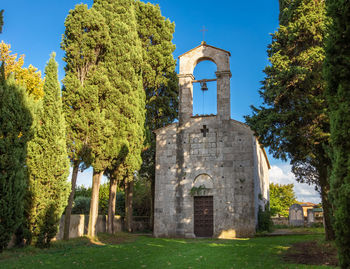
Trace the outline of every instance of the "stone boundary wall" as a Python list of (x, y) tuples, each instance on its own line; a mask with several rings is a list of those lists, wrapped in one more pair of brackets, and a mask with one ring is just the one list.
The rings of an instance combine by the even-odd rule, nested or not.
[[(272, 217), (271, 219), (274, 225), (284, 225), (289, 226), (289, 218), (287, 217)], [(323, 223), (323, 217), (315, 217), (315, 221), (313, 223), (319, 224), (317, 223)], [(306, 226), (311, 225), (307, 223), (307, 218), (304, 218), (304, 226)]]
[(272, 217), (271, 219), (274, 225), (289, 225), (289, 218), (287, 217)]
[[(89, 215), (83, 215), (71, 214), (70, 233), (70, 238), (75, 238), (83, 236), (87, 234), (88, 227)], [(132, 228), (133, 232), (140, 232), (151, 231), (152, 229), (150, 221), (150, 217), (146, 216), (134, 216), (133, 219)], [(96, 225), (96, 232), (98, 233), (107, 232), (107, 216), (103, 215), (99, 215)], [(115, 216), (114, 223), (114, 228), (116, 232), (120, 232), (125, 230), (124, 221), (121, 216)], [(64, 214), (60, 220), (58, 233), (53, 240), (63, 240), (64, 224)], [(15, 243), (15, 237), (14, 235), (6, 248), (10, 248), (14, 247)]]
[[(89, 215), (81, 215), (71, 214), (70, 233), (70, 238), (80, 237), (87, 234), (88, 227)], [(135, 232), (147, 231), (151, 230), (150, 217), (138, 216), (133, 216), (132, 230)], [(107, 231), (107, 216), (103, 215), (99, 215), (96, 225), (96, 233), (102, 233)], [(114, 223), (114, 230), (117, 232), (123, 231), (125, 229), (123, 217), (119, 216), (115, 216)], [(60, 218), (59, 230), (55, 238), (59, 240), (63, 239), (64, 225), (64, 215)]]

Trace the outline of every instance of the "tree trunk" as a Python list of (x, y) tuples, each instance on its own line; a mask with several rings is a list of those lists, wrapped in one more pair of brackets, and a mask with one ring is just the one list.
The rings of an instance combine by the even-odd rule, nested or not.
[(321, 195), (323, 211), (324, 219), (325, 239), (328, 240), (326, 241), (335, 240), (335, 233), (332, 224), (332, 216), (333, 212), (331, 204), (329, 200), (329, 194), (330, 186), (327, 175), (327, 171), (324, 167), (319, 170), (320, 171), (319, 178), (319, 182), (321, 190)]
[(125, 203), (125, 212), (126, 228), (128, 232), (132, 232), (132, 222), (133, 206), (133, 188), (134, 182), (132, 181), (127, 181), (129, 182), (125, 182), (125, 198), (126, 196)]
[(153, 178), (151, 184), (151, 197), (152, 195), (151, 200), (151, 217), (150, 222), (151, 220), (151, 227), (153, 232), (154, 230), (154, 209), (155, 193), (155, 178)]
[(107, 232), (111, 234), (114, 234), (114, 219), (115, 215), (116, 197), (117, 184), (117, 180), (113, 175), (110, 180), (109, 198), (108, 209), (108, 215)]
[(103, 171), (97, 173), (94, 169), (93, 173), (92, 194), (91, 200), (89, 217), (88, 232), (88, 236), (92, 237), (96, 236), (96, 224), (98, 216), (99, 195), (100, 182), (103, 175)]
[(69, 240), (70, 223), (72, 208), (74, 199), (76, 184), (78, 174), (79, 166), (80, 161), (74, 161), (73, 165), (73, 169), (71, 183), (71, 191), (65, 213), (64, 233), (63, 238), (65, 240)]

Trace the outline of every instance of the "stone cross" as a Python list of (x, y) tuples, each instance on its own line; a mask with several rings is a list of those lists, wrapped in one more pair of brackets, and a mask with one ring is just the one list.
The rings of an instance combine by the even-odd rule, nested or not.
[(203, 137), (206, 137), (206, 134), (209, 133), (209, 129), (205, 126), (207, 125), (203, 125), (203, 129), (201, 129), (202, 134), (203, 132)]
[(200, 30), (203, 34), (203, 42), (205, 39), (205, 32), (209, 31), (205, 28), (205, 26), (203, 26), (203, 28)]

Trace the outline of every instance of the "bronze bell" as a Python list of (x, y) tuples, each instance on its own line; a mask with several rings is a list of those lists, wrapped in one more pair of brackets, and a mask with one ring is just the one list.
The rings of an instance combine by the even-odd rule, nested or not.
[(207, 91), (208, 89), (207, 85), (205, 81), (201, 81), (203, 82), (200, 82), (202, 92), (203, 91)]

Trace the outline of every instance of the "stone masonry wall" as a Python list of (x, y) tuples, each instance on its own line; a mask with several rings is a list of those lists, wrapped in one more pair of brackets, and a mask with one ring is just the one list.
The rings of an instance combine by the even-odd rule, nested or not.
[[(176, 123), (167, 128), (160, 129), (157, 133), (156, 176), (155, 223), (154, 232), (155, 236), (188, 237), (194, 237), (193, 230), (193, 198), (190, 194), (190, 190), (194, 186), (196, 178), (203, 173), (209, 175), (213, 181), (213, 186), (205, 195), (212, 195), (214, 199), (214, 237), (227, 238), (247, 236), (254, 234), (256, 222), (254, 198), (254, 154), (253, 135), (249, 128), (243, 124), (232, 120), (221, 123), (215, 115), (211, 117), (193, 117), (181, 131)], [(177, 158), (178, 154), (177, 150), (180, 145), (184, 160), (178, 162)], [(204, 138), (201, 130), (205, 124), (209, 131)], [(182, 132), (181, 139), (175, 139), (178, 132)]]

